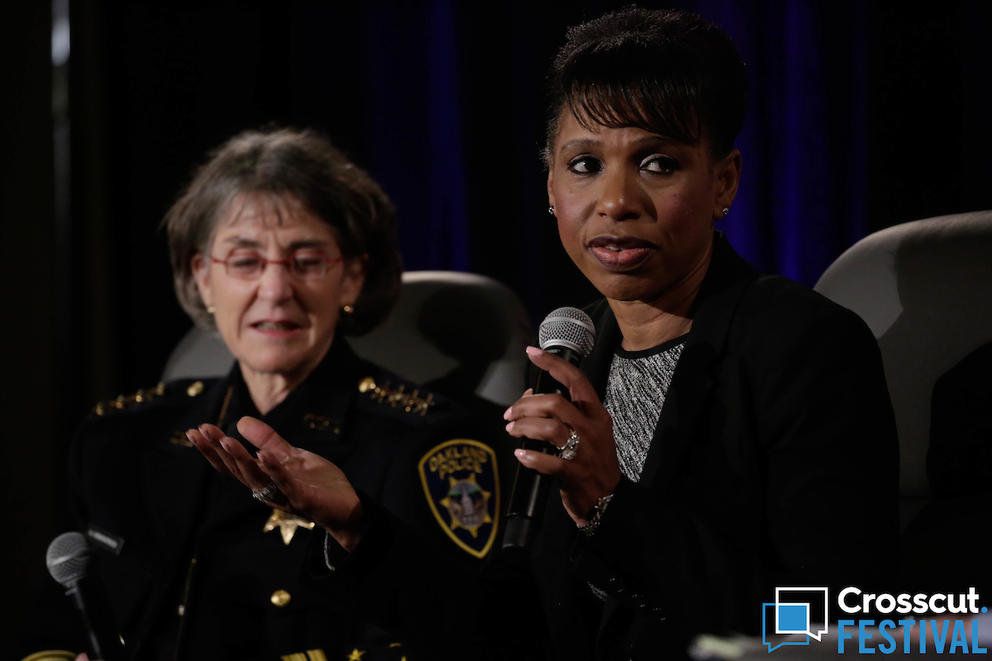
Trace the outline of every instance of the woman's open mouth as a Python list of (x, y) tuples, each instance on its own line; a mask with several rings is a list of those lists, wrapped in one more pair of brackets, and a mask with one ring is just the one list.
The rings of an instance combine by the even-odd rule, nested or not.
[(644, 240), (631, 237), (618, 237), (602, 235), (595, 238), (588, 243), (587, 247), (596, 260), (606, 269), (613, 272), (626, 272), (634, 270), (646, 261), (657, 248), (655, 244)]
[(299, 330), (301, 326), (294, 322), (286, 320), (262, 320), (250, 324), (250, 327), (265, 335), (278, 337), (292, 334)]

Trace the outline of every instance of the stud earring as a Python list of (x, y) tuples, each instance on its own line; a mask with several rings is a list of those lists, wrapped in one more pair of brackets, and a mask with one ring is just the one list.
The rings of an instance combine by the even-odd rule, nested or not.
[(722, 210), (722, 216), (725, 217), (729, 214), (730, 210), (729, 207), (724, 207)]
[(212, 315), (216, 312), (216, 308), (211, 305), (207, 305), (206, 308), (207, 313)]
[(345, 304), (342, 308), (342, 312), (349, 315), (353, 313), (354, 311), (354, 307), (350, 304)]
[(553, 206), (549, 206), (547, 212), (548, 210), (549, 215), (555, 216), (555, 207)]

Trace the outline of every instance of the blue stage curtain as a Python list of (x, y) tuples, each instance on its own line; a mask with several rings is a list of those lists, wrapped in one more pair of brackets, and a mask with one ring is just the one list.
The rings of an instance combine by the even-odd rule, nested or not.
[(867, 62), (865, 6), (859, 2), (816, 3), (803, 0), (767, 0), (747, 4), (728, 0), (699, 0), (692, 8), (724, 27), (735, 41), (750, 71), (751, 93), (748, 118), (738, 142), (744, 164), (740, 193), (724, 226), (732, 242), (743, 255), (765, 271), (777, 272), (811, 286), (841, 251), (866, 234), (867, 124)]
[[(484, 11), (446, 0), (432, 0), (423, 4), (380, 3), (366, 13), (367, 48), (364, 54), (371, 86), (369, 129), (371, 169), (397, 203), (402, 218), (401, 245), (407, 269), (448, 268), (482, 271), (508, 282), (524, 295), (536, 315), (553, 295), (527, 290), (526, 282), (547, 284), (547, 263), (561, 263), (544, 211), (543, 177), (538, 163), (541, 78), (568, 25), (610, 9), (610, 3), (589, 3), (569, 10), (521, 5), (486, 16)], [(866, 234), (866, 14), (861, 2), (695, 0), (681, 3), (724, 27), (737, 44), (749, 69), (752, 88), (747, 121), (739, 140), (744, 165), (740, 193), (728, 218), (720, 224), (741, 253), (762, 270), (781, 273), (810, 286), (841, 251)], [(485, 144), (485, 137), (465, 135), (472, 116), (493, 112), (498, 96), (483, 99), (464, 94), (481, 61), (470, 57), (478, 44), (464, 43), (488, 19), (504, 39), (490, 55), (507, 61), (487, 68), (500, 95), (513, 135), (492, 128), (495, 139), (510, 141), (487, 162), (478, 154), (466, 154), (467, 145)], [(496, 217), (486, 218), (485, 181), (495, 170), (523, 191)], [(501, 222), (501, 236), (521, 238), (510, 246), (525, 256), (505, 257), (505, 266), (485, 252), (497, 247), (480, 223)], [(529, 107), (532, 119), (519, 118), (521, 105)], [(507, 73), (505, 80), (493, 75), (494, 66)], [(429, 184), (418, 174), (429, 169)]]
[(372, 110), (366, 128), (371, 149), (371, 170), (390, 195), (404, 221), (400, 226), (400, 241), (406, 270), (442, 269), (467, 271), (472, 269), (467, 240), (469, 224), (466, 208), (467, 189), (462, 159), (463, 139), (455, 4), (441, 0), (431, 0), (423, 4), (405, 3), (366, 7), (365, 26), (367, 35), (364, 59), (368, 68)]

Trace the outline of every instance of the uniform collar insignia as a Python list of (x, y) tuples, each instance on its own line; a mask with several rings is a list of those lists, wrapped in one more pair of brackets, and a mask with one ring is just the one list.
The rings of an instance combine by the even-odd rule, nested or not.
[(330, 431), (336, 435), (341, 434), (341, 428), (332, 418), (307, 412), (303, 417), (303, 424), (306, 429), (314, 431)]
[[(108, 400), (97, 403), (93, 409), (93, 413), (99, 416), (103, 416), (110, 411), (128, 408), (162, 397), (166, 391), (166, 385), (161, 382), (152, 388), (139, 390), (131, 395), (120, 395), (112, 400)], [(202, 382), (199, 382), (202, 391)]]
[(434, 394), (430, 393), (424, 395), (416, 388), (408, 392), (405, 385), (401, 384), (395, 387), (388, 381), (379, 384), (372, 376), (366, 376), (359, 381), (358, 388), (359, 392), (368, 395), (374, 402), (388, 404), (394, 408), (401, 408), (407, 413), (426, 417), (427, 412), (435, 405)]

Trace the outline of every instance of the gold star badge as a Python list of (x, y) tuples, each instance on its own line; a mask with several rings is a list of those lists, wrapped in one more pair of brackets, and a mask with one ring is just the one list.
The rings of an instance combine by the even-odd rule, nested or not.
[(362, 657), (366, 654), (366, 651), (362, 651), (354, 648), (347, 658), (347, 661), (361, 661)]
[(284, 544), (288, 546), (291, 542), (295, 534), (296, 530), (300, 527), (310, 530), (314, 528), (314, 523), (301, 517), (273, 508), (272, 513), (266, 522), (263, 527), (263, 533), (267, 533), (279, 528)]

